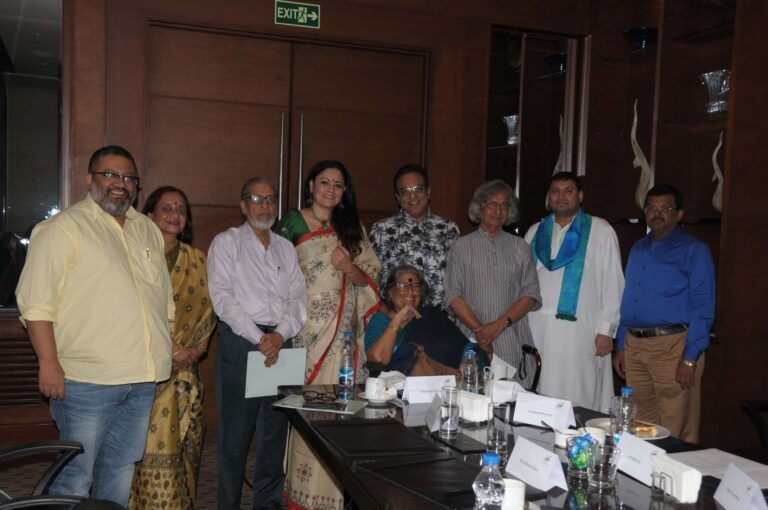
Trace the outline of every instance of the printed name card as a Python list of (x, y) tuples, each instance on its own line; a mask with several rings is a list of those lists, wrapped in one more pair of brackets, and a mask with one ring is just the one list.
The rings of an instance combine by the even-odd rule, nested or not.
[(506, 467), (507, 473), (540, 490), (547, 491), (554, 486), (567, 490), (567, 482), (558, 455), (535, 444), (522, 437), (518, 437)]
[(519, 393), (516, 401), (515, 410), (513, 421), (517, 423), (523, 423), (541, 427), (543, 421), (550, 425), (556, 429), (565, 429), (576, 424), (572, 405), (570, 401), (541, 396), (531, 393)]
[(407, 377), (405, 383), (402, 400), (407, 400), (409, 404), (422, 403), (431, 403), (435, 395), (440, 395), (440, 391), (443, 386), (455, 386), (456, 382), (455, 376), (450, 375), (446, 376), (429, 376)]
[(648, 486), (652, 484), (651, 474), (653, 470), (653, 463), (652, 459), (653, 455), (667, 453), (663, 449), (628, 433), (623, 433), (620, 437), (618, 446), (621, 452), (618, 464), (618, 469)]
[(730, 463), (714, 495), (714, 499), (727, 510), (765, 510), (767, 506), (759, 485), (743, 471), (732, 463)]
[(434, 432), (438, 431), (440, 424), (441, 407), (441, 403), (442, 403), (440, 394), (436, 393), (433, 398), (429, 408), (425, 415), (425, 422), (427, 427), (429, 428), (430, 432)]

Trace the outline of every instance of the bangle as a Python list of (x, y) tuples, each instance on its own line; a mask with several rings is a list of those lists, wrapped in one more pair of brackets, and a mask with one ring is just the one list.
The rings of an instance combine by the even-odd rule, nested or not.
[(696, 361), (686, 359), (682, 358), (684, 359), (681, 359), (681, 363), (686, 366), (691, 368), (695, 368), (697, 363)]

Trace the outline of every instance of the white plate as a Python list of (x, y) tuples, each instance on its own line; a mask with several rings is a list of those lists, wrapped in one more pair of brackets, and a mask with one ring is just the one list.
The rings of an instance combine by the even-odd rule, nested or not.
[[(636, 437), (644, 440), (651, 441), (663, 439), (671, 436), (670, 430), (663, 426), (638, 420), (638, 422), (650, 425), (654, 425), (656, 427), (657, 431), (656, 435), (650, 436), (641, 435)], [(610, 435), (611, 431), (610, 422), (610, 418), (593, 418), (585, 423), (586, 426), (596, 427), (601, 428), (606, 431), (606, 433)]]
[(379, 398), (368, 397), (365, 392), (361, 392), (358, 396), (369, 401), (370, 403), (375, 404), (386, 404), (389, 400), (389, 398), (385, 397), (377, 397)]

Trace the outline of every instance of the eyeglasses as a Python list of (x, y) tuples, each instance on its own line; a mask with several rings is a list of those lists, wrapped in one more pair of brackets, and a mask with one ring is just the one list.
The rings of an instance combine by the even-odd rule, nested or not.
[(121, 175), (115, 172), (107, 171), (102, 172), (89, 172), (94, 175), (98, 175), (102, 176), (106, 180), (112, 182), (116, 182), (121, 181), (126, 184), (130, 184), (136, 186), (138, 186), (140, 179), (137, 175)]
[(403, 197), (408, 196), (406, 195), (412, 194), (421, 195), (425, 193), (426, 189), (426, 185), (416, 185), (414, 186), (399, 188), (398, 192), (398, 196)]
[(308, 390), (303, 392), (303, 397), (305, 402), (312, 403), (324, 403), (328, 404), (333, 403), (337, 400), (337, 396), (335, 394), (326, 392), (322, 393), (312, 390)]
[(493, 201), (488, 201), (483, 204), (483, 206), (489, 208), (504, 210), (509, 210), (510, 206), (508, 203), (501, 203)]
[(187, 207), (183, 206), (163, 205), (160, 209), (162, 213), (167, 215), (176, 212), (180, 216), (187, 216)]
[(653, 205), (654, 206), (649, 205), (644, 207), (645, 213), (658, 213), (660, 212), (664, 214), (669, 214), (677, 210), (677, 208), (671, 206), (665, 205), (660, 207)]
[(259, 205), (266, 202), (266, 204), (271, 205), (276, 205), (278, 202), (278, 197), (274, 195), (263, 196), (263, 195), (254, 194), (250, 195), (246, 194), (241, 198), (244, 200), (249, 201), (257, 205)]
[(318, 185), (327, 188), (332, 188), (336, 191), (344, 191), (346, 187), (344, 182), (335, 180), (328, 178), (321, 178), (317, 180)]
[(421, 282), (398, 282), (394, 285), (397, 289), (403, 292), (410, 289), (414, 292), (421, 292)]

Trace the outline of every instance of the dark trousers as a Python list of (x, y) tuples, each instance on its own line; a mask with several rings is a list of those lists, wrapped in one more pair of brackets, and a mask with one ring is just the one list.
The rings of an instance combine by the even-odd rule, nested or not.
[(247, 455), (252, 437), (255, 429), (257, 446), (256, 463), (253, 481), (253, 498), (254, 508), (282, 502), (285, 476), (283, 466), (287, 432), (287, 418), (284, 413), (274, 409), (271, 405), (278, 397), (244, 398), (248, 353), (259, 348), (235, 333), (223, 321), (219, 330), (216, 359), (216, 399), (218, 419), (218, 509), (223, 510), (240, 509), (242, 485)]

